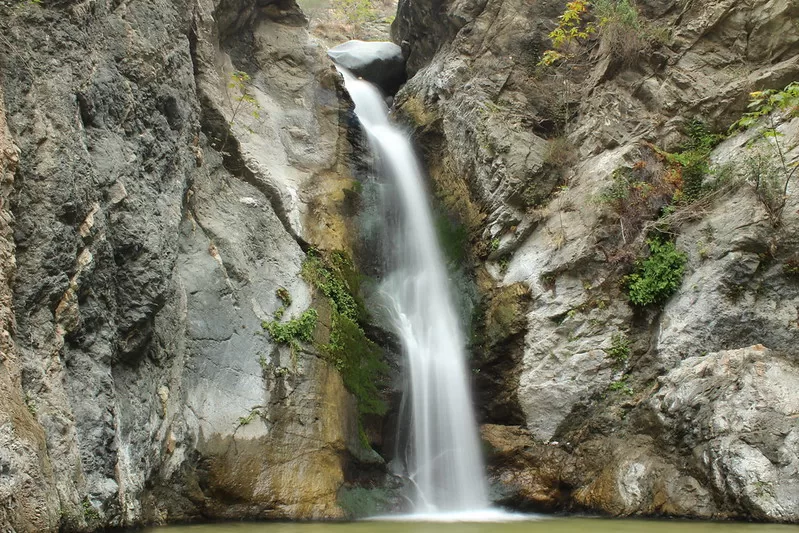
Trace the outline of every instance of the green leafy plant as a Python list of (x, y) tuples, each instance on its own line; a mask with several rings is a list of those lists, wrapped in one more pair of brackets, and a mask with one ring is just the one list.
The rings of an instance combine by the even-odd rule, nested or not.
[(651, 253), (647, 258), (639, 261), (635, 271), (625, 278), (630, 300), (634, 305), (643, 306), (665, 302), (681, 286), (686, 259), (686, 255), (677, 250), (673, 242), (655, 238), (646, 241)]
[(622, 24), (636, 29), (641, 27), (638, 11), (634, 4), (627, 0), (594, 0), (593, 5), (595, 15), (599, 22), (600, 26), (616, 23)]
[(280, 319), (283, 315), (285, 309), (281, 308), (277, 314), (281, 317), (274, 320), (262, 322), (262, 327), (267, 331), (274, 342), (280, 344), (286, 344), (290, 346), (292, 358), (296, 364), (297, 353), (300, 348), (300, 342), (312, 342), (318, 318), (318, 312), (312, 308), (304, 311), (301, 315), (286, 322), (281, 322)]
[(710, 161), (710, 154), (717, 145), (727, 137), (725, 135), (711, 132), (706, 123), (699, 119), (693, 119), (686, 124), (683, 131), (687, 138), (678, 152), (669, 153), (654, 146), (650, 146), (664, 162), (670, 174), (669, 180), (676, 185), (672, 201), (676, 205), (688, 205), (701, 199), (713, 192), (722, 184), (717, 180), (711, 187), (705, 183), (705, 177), (711, 174)]
[[(747, 107), (750, 111), (744, 114), (732, 127), (733, 130), (743, 130), (748, 128), (757, 124), (762, 117), (770, 115), (774, 111), (785, 110), (794, 115), (799, 111), (799, 82), (792, 82), (781, 90), (769, 90), (757, 91), (750, 93), (750, 101)], [(774, 124), (772, 122), (767, 125), (773, 129)]]
[(256, 417), (260, 416), (260, 410), (257, 408), (253, 408), (247, 415), (239, 418), (238, 421), (238, 425), (239, 427), (248, 425), (254, 421)]
[(624, 395), (630, 396), (634, 395), (634, 391), (627, 381), (627, 376), (625, 376), (613, 382), (608, 386), (608, 390), (614, 392), (618, 392)]
[(553, 48), (544, 52), (539, 62), (539, 66), (550, 66), (561, 60), (568, 58), (571, 54), (566, 50), (573, 43), (587, 40), (596, 30), (594, 24), (585, 20), (586, 16), (591, 5), (587, 0), (574, 0), (567, 3), (565, 11), (560, 16), (558, 25), (549, 35)]
[(642, 20), (634, 2), (630, 0), (580, 0), (567, 3), (564, 13), (560, 16), (558, 25), (549, 35), (553, 48), (544, 52), (539, 62), (539, 66), (550, 66), (574, 57), (577, 46), (585, 44), (593, 34), (597, 34), (608, 52), (614, 57), (629, 65), (634, 64), (641, 54), (650, 47), (650, 42), (663, 42), (665, 38), (661, 30), (651, 27)]
[(326, 259), (319, 252), (311, 251), (302, 266), (301, 274), (302, 278), (329, 298), (335, 309), (340, 314), (354, 321), (361, 321), (366, 319), (366, 311), (363, 302), (355, 296), (360, 292), (360, 279), (351, 260), (343, 251), (333, 251)]
[(668, 160), (674, 165), (679, 165), (682, 184), (682, 197), (676, 198), (690, 203), (699, 199), (707, 191), (703, 180), (710, 170), (709, 161), (710, 153), (726, 136), (712, 133), (703, 121), (695, 119), (687, 124), (685, 130), (688, 140), (683, 146), (681, 152), (676, 154), (669, 154)]
[(750, 144), (750, 148), (757, 148), (764, 145), (770, 148), (777, 157), (777, 164), (771, 163), (769, 156), (756, 150), (754, 155), (748, 162), (750, 173), (750, 181), (753, 185), (759, 199), (767, 211), (774, 227), (780, 225), (783, 211), (787, 202), (789, 185), (799, 167), (798, 162), (788, 162), (786, 158), (787, 148), (781, 140), (782, 134), (777, 130), (776, 112), (784, 112), (791, 116), (799, 116), (799, 82), (792, 82), (781, 90), (771, 90), (757, 91), (750, 93), (749, 111), (731, 127), (732, 131), (742, 130), (759, 125), (757, 140)]
[(611, 339), (611, 346), (607, 349), (605, 351), (610, 358), (619, 366), (624, 366), (629, 359), (631, 351), (630, 342), (628, 336), (622, 332), (618, 332), (613, 335)]

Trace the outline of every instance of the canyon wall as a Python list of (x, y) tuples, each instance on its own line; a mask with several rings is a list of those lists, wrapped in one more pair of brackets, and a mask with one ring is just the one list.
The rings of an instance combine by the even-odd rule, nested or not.
[[(430, 169), (431, 186), (441, 208), (467, 228), (473, 275), (484, 299), (475, 319), (480, 333), (473, 343), (475, 382), (490, 456), (491, 474), (499, 500), (516, 507), (602, 511), (615, 515), (664, 515), (799, 521), (795, 471), (799, 465), (796, 398), (799, 327), (799, 286), (795, 268), (799, 246), (799, 197), (796, 177), (789, 181), (782, 210), (765, 198), (763, 181), (779, 174), (776, 205), (784, 197), (782, 187), (799, 158), (799, 122), (789, 109), (765, 113), (754, 126), (725, 133), (746, 111), (751, 91), (782, 88), (799, 78), (799, 7), (788, 1), (725, 2), (649, 0), (631, 3), (594, 2), (595, 8), (617, 6), (602, 16), (586, 10), (575, 29), (586, 33), (560, 49), (561, 58), (548, 66), (541, 63), (567, 2), (500, 0), (433, 2), (423, 8), (411, 0), (401, 2), (392, 37), (406, 47), (414, 76), (396, 98), (398, 114), (412, 126)], [(631, 302), (630, 282), (654, 248), (646, 240), (676, 242), (673, 252), (682, 257), (674, 294), (650, 305)]]
[[(353, 191), (352, 158), (337, 74), (307, 30), (307, 20), (292, 0), (268, 1), (223, 0), (134, 2), (113, 0), (45, 1), (0, 4), (0, 95), (0, 351), (0, 529), (18, 531), (91, 530), (101, 527), (218, 518), (333, 518), (343, 516), (336, 495), (349, 472), (381, 461), (360, 436), (357, 405), (337, 370), (313, 343), (277, 343), (264, 331), (263, 322), (300, 316), (317, 297), (299, 274), (308, 249), (352, 251), (351, 221), (343, 216)], [(324, 337), (331, 323), (322, 298), (316, 335)]]
[[(18, 531), (78, 531), (190, 520), (260, 518), (311, 519), (344, 517), (341, 487), (380, 486), (386, 465), (369, 445), (389, 450), (395, 420), (359, 414), (358, 402), (325, 347), (335, 326), (335, 305), (302, 274), (309, 257), (338, 250), (376, 277), (381, 269), (362, 230), (360, 176), (368, 165), (338, 77), (293, 0), (43, 0), (0, 2), (0, 529)], [(766, 113), (751, 127), (727, 131), (746, 111), (751, 91), (783, 88), (799, 77), (799, 7), (787, 0), (721, 1), (640, 0), (633, 24), (583, 15), (598, 31), (564, 50), (566, 57), (548, 68), (540, 64), (566, 2), (551, 0), (401, 0), (392, 35), (407, 53), (410, 80), (395, 98), (397, 118), (409, 125), (426, 163), (443, 241), (466, 320), (472, 324), (471, 362), (494, 499), (517, 509), (799, 522), (799, 404), (799, 202), (795, 175), (783, 195), (766, 196), (766, 183), (789, 176), (799, 156), (799, 120), (786, 109)], [(659, 243), (681, 264), (673, 293), (647, 305), (631, 302), (630, 283)], [(275, 342), (263, 324), (300, 317), (312, 307), (318, 313), (313, 342)], [(366, 336), (391, 350), (392, 337), (371, 324)]]

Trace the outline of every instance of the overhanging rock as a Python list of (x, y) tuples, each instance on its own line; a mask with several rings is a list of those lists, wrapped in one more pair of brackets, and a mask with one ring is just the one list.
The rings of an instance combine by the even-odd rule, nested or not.
[(369, 42), (357, 40), (352, 40), (327, 50), (328, 55), (336, 64), (349, 70), (356, 76), (360, 77), (378, 86), (387, 94), (395, 94), (399, 87), (406, 80), (405, 61), (400, 46), (390, 42)]

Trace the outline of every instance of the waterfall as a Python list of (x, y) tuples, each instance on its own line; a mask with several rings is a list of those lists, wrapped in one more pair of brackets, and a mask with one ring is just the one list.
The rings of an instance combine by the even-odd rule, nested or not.
[(394, 199), (400, 220), (399, 234), (393, 236), (396, 256), (392, 270), (382, 283), (381, 290), (390, 320), (401, 341), (407, 362), (410, 398), (404, 401), (411, 409), (411, 432), (406, 462), (408, 476), (415, 487), (416, 513), (460, 512), (487, 509), (488, 503), (484, 469), (468, 383), (468, 371), (465, 363), (464, 342), (457, 313), (451, 298), (447, 274), (435, 231), (421, 170), (408, 137), (389, 121), (388, 110), (379, 91), (368, 82), (356, 78), (340, 67), (348, 91), (355, 105), (355, 112), (375, 154), (397, 194)]

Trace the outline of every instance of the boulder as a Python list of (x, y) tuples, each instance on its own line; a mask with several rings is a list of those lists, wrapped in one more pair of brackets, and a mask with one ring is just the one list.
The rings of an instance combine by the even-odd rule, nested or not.
[(373, 83), (379, 87), (387, 94), (393, 95), (406, 80), (405, 61), (401, 47), (391, 42), (368, 42), (357, 40), (351, 40), (328, 50), (328, 55), (336, 64), (349, 70), (355, 75)]
[(660, 379), (660, 388), (648, 403), (662, 432), (659, 439), (683, 450), (690, 450), (689, 469), (701, 473), (717, 499), (739, 515), (761, 520), (794, 522), (799, 521), (799, 482), (796, 473), (799, 468), (799, 429), (796, 422), (799, 411), (799, 399), (794, 392), (799, 388), (799, 368), (792, 362), (760, 345), (689, 358)]

